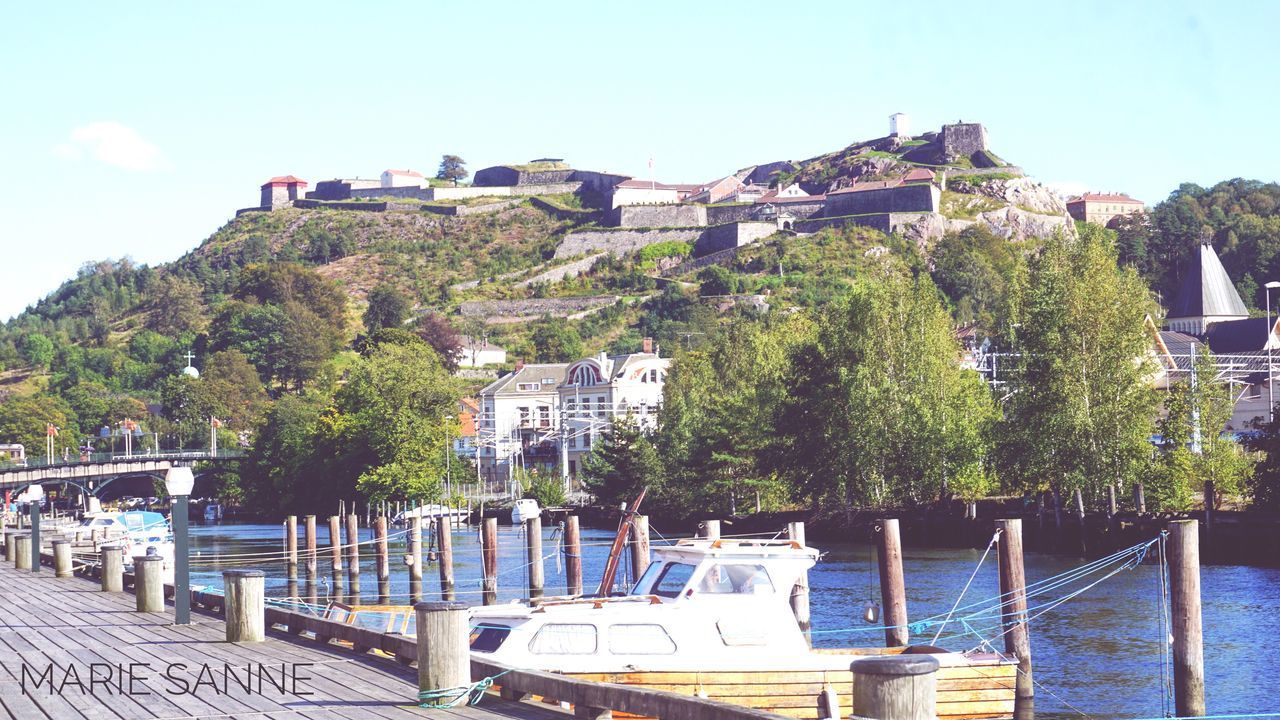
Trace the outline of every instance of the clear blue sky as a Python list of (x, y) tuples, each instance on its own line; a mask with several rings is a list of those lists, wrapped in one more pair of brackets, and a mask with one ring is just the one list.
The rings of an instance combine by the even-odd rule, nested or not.
[(29, 3), (10, 8), (0, 29), (4, 109), (0, 123), (0, 320), (47, 294), (86, 261), (124, 256), (152, 264), (174, 259), (206, 238), (241, 207), (257, 204), (258, 185), (272, 175), (293, 173), (312, 182), (337, 176), (374, 176), (390, 166), (433, 171), (442, 153), (460, 154), (473, 169), (545, 156), (565, 157), (577, 167), (645, 174), (652, 155), (661, 181), (699, 182), (752, 163), (807, 157), (885, 133), (890, 112), (907, 112), (916, 133), (958, 119), (985, 123), (994, 151), (1045, 181), (1071, 188), (1123, 191), (1156, 203), (1183, 181), (1207, 184), (1237, 176), (1275, 181), (1280, 153), (1274, 134), (1280, 3), (1163, 2), (981, 3), (717, 3), (391, 2)]

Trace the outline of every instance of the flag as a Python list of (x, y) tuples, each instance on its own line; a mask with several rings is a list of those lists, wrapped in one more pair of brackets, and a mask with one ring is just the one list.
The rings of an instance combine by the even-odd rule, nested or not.
[(47, 423), (47, 437), (57, 437), (59, 433), (58, 428), (51, 423)]
[(215, 417), (211, 417), (211, 427), (215, 429), (222, 427), (222, 422)]

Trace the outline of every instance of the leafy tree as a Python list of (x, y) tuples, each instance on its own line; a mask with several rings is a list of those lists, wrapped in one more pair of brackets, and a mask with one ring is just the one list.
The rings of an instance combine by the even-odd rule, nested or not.
[(712, 265), (699, 272), (698, 277), (700, 284), (700, 295), (705, 296), (720, 296), (736, 294), (740, 289), (739, 279), (733, 272), (724, 267), (717, 265)]
[(997, 328), (999, 318), (1008, 315), (1010, 295), (1026, 270), (1021, 246), (995, 234), (984, 226), (976, 225), (957, 233), (948, 233), (938, 243), (933, 252), (934, 269), (932, 275), (935, 282), (956, 308), (956, 319), (962, 323), (974, 323), (990, 332)]
[(331, 326), (340, 331), (345, 328), (346, 310), (346, 296), (336, 283), (321, 276), (313, 270), (295, 263), (273, 262), (265, 264), (247, 266), (242, 272), (234, 297), (243, 300), (254, 300), (261, 304), (286, 305), (291, 302), (299, 303)]
[(290, 301), (283, 306), (286, 322), (282, 334), (281, 359), (283, 367), (279, 377), (286, 385), (292, 383), (296, 390), (301, 391), (305, 382), (309, 382), (342, 346), (342, 337), (337, 327), (303, 303)]
[(203, 321), (203, 308), (200, 289), (196, 284), (168, 273), (159, 278), (147, 322), (147, 328), (165, 335), (174, 336), (190, 331), (200, 331)]
[(289, 373), (284, 351), (285, 341), (285, 327), (289, 321), (283, 308), (277, 305), (267, 305), (237, 300), (232, 300), (222, 305), (211, 326), (210, 348), (215, 351), (233, 349), (243, 354), (256, 368), (263, 383), (285, 376)]
[(269, 407), (258, 427), (251, 454), (242, 464), (241, 479), (247, 503), (266, 512), (278, 512), (286, 508), (291, 512), (315, 508), (335, 497), (351, 497), (354, 488), (353, 477), (348, 477), (345, 484), (331, 471), (336, 452), (332, 436), (332, 428), (322, 420), (332, 398), (311, 391), (303, 396), (286, 395)]
[(255, 426), (266, 409), (268, 398), (256, 370), (243, 353), (233, 348), (208, 355), (200, 381), (205, 387), (207, 395), (211, 401), (210, 412), (230, 428), (236, 430), (249, 430)]
[(1124, 488), (1137, 480), (1151, 451), (1148, 439), (1152, 432), (1156, 397), (1149, 383), (1150, 338), (1144, 328), (1145, 317), (1154, 310), (1145, 285), (1132, 269), (1118, 269), (1115, 250), (1105, 229), (1085, 224), (1077, 241), (1055, 237), (1032, 263), (1019, 315), (1009, 324), (1018, 326), (1012, 340), (1013, 360), (1006, 363), (1010, 383), (998, 448), (1003, 480), (1012, 490), (1029, 491), (1051, 489), (1065, 495), (1078, 488), (1095, 498), (1108, 483)]
[(426, 343), (418, 336), (408, 330), (398, 327), (391, 327), (375, 331), (358, 339), (355, 348), (360, 354), (367, 356), (373, 353), (380, 346), (390, 344), (414, 346), (425, 350)]
[(379, 284), (372, 289), (368, 296), (368, 305), (363, 316), (364, 325), (369, 333), (379, 329), (398, 327), (402, 325), (410, 310), (409, 300), (393, 285), (385, 282)]
[(535, 356), (535, 362), (543, 363), (554, 362), (568, 362), (581, 358), (585, 352), (581, 338), (576, 330), (565, 321), (556, 320), (548, 317), (543, 319), (536, 324), (532, 334), (532, 340)]
[(469, 173), (465, 168), (465, 162), (460, 156), (445, 154), (442, 157), (436, 178), (441, 180), (452, 181), (456, 187), (459, 181), (467, 177)]
[(928, 503), (952, 493), (968, 497), (982, 496), (990, 481), (988, 432), (997, 414), (981, 377), (959, 365), (959, 347), (935, 286), (924, 274), (914, 278), (888, 266), (859, 282), (852, 294), (819, 314), (817, 340), (799, 345), (792, 353), (790, 387), (781, 404), (775, 426), (778, 439), (772, 451), (773, 466), (802, 494), (816, 501), (836, 501), (852, 506)]
[(564, 506), (567, 501), (563, 481), (559, 478), (551, 475), (539, 474), (535, 470), (528, 479), (527, 488), (523, 497), (536, 499), (541, 507), (555, 507)]
[(615, 420), (610, 428), (593, 447), (592, 452), (583, 459), (581, 473), (583, 485), (603, 506), (616, 506), (622, 502), (631, 503), (642, 488), (656, 484), (661, 475), (662, 469), (656, 450), (651, 440), (629, 415)]
[(54, 354), (54, 345), (50, 338), (41, 333), (33, 333), (23, 338), (22, 351), (25, 358), (32, 366), (41, 369), (47, 369), (53, 360)]
[(24, 445), (29, 455), (42, 456), (45, 446), (47, 424), (52, 424), (61, 430), (57, 446), (75, 446), (79, 443), (76, 434), (76, 419), (71, 408), (59, 397), (42, 394), (6, 397), (0, 404), (0, 436), (6, 443), (19, 443)]
[(163, 381), (160, 390), (165, 417), (177, 425), (183, 446), (191, 443), (198, 447), (207, 441), (207, 431), (210, 419), (214, 414), (215, 401), (208, 389), (200, 380), (184, 375), (172, 375)]
[(446, 370), (452, 372), (457, 370), (463, 349), (462, 340), (457, 331), (449, 321), (435, 312), (428, 312), (417, 321), (416, 328), (419, 337), (434, 349)]

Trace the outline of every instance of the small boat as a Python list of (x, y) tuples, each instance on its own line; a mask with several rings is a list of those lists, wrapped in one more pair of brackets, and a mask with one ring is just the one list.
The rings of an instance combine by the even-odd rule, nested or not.
[(400, 525), (413, 518), (432, 519), (443, 517), (455, 519), (464, 519), (469, 515), (465, 509), (452, 508), (441, 504), (427, 504), (415, 508), (411, 508), (399, 513), (392, 518), (392, 524)]
[(532, 498), (525, 498), (517, 500), (511, 511), (511, 521), (513, 525), (520, 526), (527, 520), (541, 516), (541, 509), (537, 500)]
[(133, 556), (150, 555), (158, 555), (164, 559), (163, 574), (166, 583), (172, 583), (175, 564), (175, 548), (172, 531), (167, 519), (162, 513), (147, 511), (130, 511), (116, 514), (110, 518), (113, 522), (111, 528), (117, 528), (117, 536), (102, 543), (99, 547), (117, 545), (122, 548), (123, 563), (126, 570), (132, 570)]
[(224, 511), (222, 505), (215, 501), (211, 501), (205, 506), (203, 515), (205, 524), (214, 524), (222, 521)]
[[(471, 608), (471, 658), (515, 667), (554, 672), (592, 681), (636, 685), (711, 698), (798, 718), (825, 718), (823, 695), (834, 692), (844, 718), (852, 711), (852, 661), (864, 656), (902, 652), (903, 648), (810, 649), (789, 604), (792, 587), (817, 560), (819, 551), (794, 541), (766, 539), (686, 539), (670, 546), (652, 548), (652, 562), (627, 595), (561, 598)], [(991, 652), (957, 653), (934, 648), (909, 648), (906, 652), (928, 652), (940, 661), (937, 713), (942, 719), (1011, 717), (1013, 709), (1016, 663)]]

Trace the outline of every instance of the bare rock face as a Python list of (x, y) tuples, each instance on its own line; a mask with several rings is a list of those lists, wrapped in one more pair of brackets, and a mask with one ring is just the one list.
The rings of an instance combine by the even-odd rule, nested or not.
[(991, 180), (974, 186), (977, 193), (1038, 213), (1054, 215), (1066, 215), (1067, 209), (1062, 200), (1042, 184), (1030, 178), (1020, 178)]
[(895, 228), (904, 238), (915, 243), (918, 248), (925, 249), (929, 247), (947, 232), (952, 230), (946, 217), (939, 213), (925, 213), (914, 219)]
[(1010, 206), (1001, 209), (980, 213), (975, 222), (983, 224), (994, 233), (1013, 240), (1021, 240), (1031, 237), (1050, 237), (1059, 233), (1072, 237), (1076, 237), (1075, 224), (1065, 212), (1058, 214), (1045, 214), (1029, 212), (1019, 207)]

